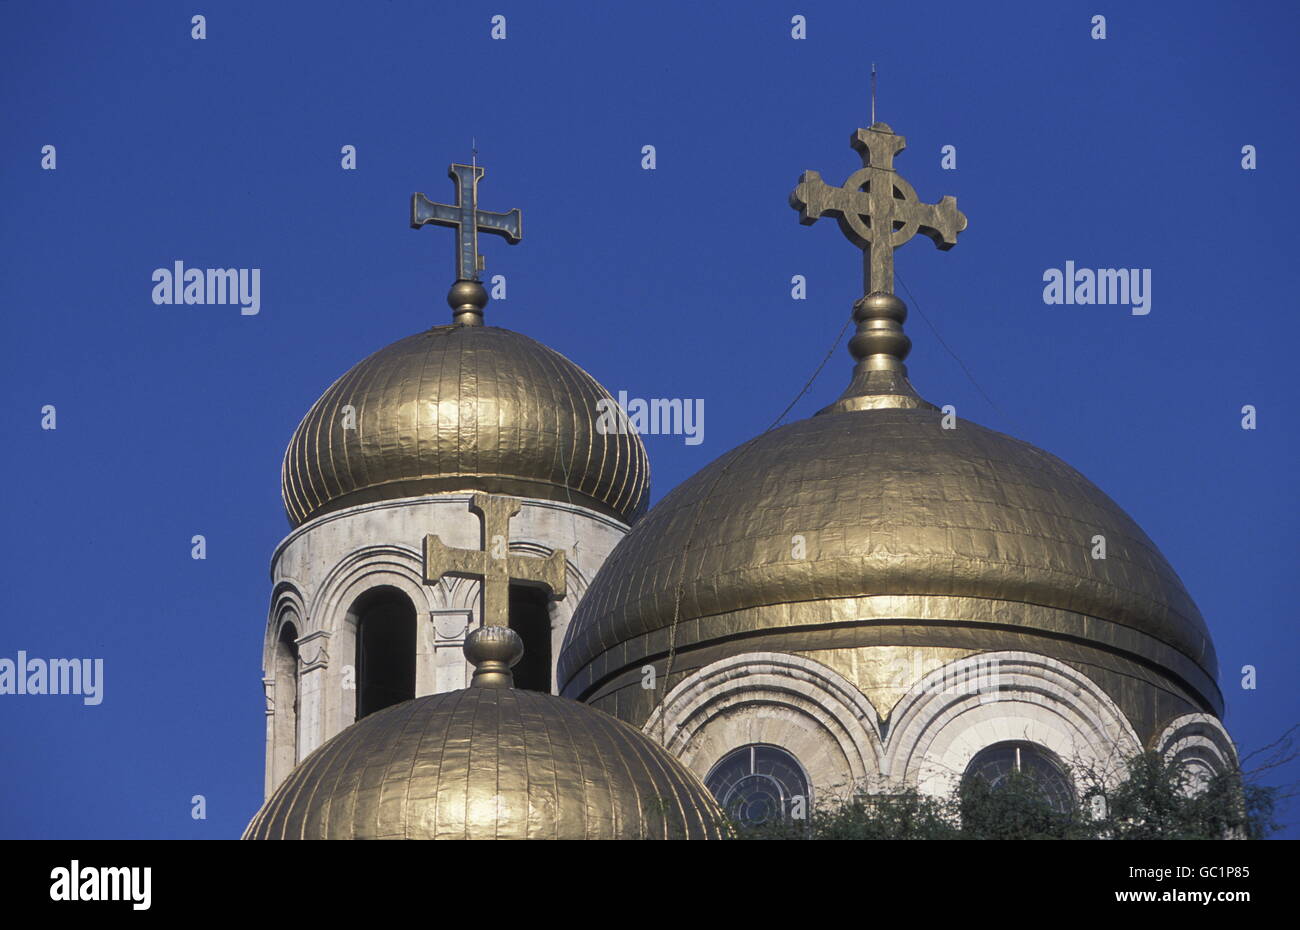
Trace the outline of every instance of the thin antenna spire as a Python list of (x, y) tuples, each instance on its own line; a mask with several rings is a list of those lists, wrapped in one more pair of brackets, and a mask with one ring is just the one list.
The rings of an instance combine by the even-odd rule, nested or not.
[(472, 137), (471, 143), (472, 153), (472, 167), (477, 167), (477, 155), (476, 138)]
[(875, 63), (873, 61), (871, 73), (871, 125), (874, 125), (876, 121), (876, 97), (877, 71)]

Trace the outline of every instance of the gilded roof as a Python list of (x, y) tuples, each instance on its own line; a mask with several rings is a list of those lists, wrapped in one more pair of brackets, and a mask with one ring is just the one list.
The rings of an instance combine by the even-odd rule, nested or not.
[(403, 702), (367, 717), (340, 733), (298, 765), (269, 798), (245, 831), (244, 839), (560, 839), (719, 838), (724, 815), (704, 786), (666, 751), (632, 727), (596, 709), (551, 695), (503, 688), (473, 687)]
[[(315, 516), (357, 504), (448, 491), (474, 490), (579, 503), (630, 523), (645, 510), (649, 489), (649, 467), (643, 444), (637, 435), (597, 432), (598, 401), (611, 397), (591, 376), (557, 352), (524, 335), (503, 328), (452, 324), (412, 335), (372, 354), (333, 383), (307, 413), (288, 444), (282, 469), (282, 493), (289, 520), (296, 526)], [(355, 428), (347, 428), (347, 406), (355, 410)]]
[[(953, 429), (942, 429), (940, 411), (926, 405), (910, 408), (835, 410), (768, 432), (716, 460), (669, 494), (621, 541), (597, 575), (572, 619), (557, 670), (564, 694), (586, 700), (603, 682), (664, 656), (681, 589), (674, 649), (685, 651), (785, 629), (784, 651), (815, 647), (813, 636), (826, 636), (827, 612), (802, 610), (799, 606), (876, 595), (933, 595), (938, 605), (1004, 602), (1033, 605), (1107, 621), (1089, 622), (1070, 635), (1165, 669), (1181, 662), (1217, 676), (1217, 661), (1205, 622), (1178, 577), (1151, 540), (1115, 502), (1075, 470), (1041, 449), (963, 420)], [(1044, 621), (1053, 612), (1033, 609), (1017, 613), (1017, 622), (1042, 635), (1039, 650), (1050, 655), (1064, 634)], [(1092, 559), (1093, 536), (1106, 538), (1106, 559)], [(864, 622), (838, 608), (831, 625)], [(943, 618), (974, 622), (974, 614)]]

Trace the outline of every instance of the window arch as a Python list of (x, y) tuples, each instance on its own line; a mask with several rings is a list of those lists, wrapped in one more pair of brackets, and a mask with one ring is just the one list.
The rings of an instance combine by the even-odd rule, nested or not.
[(794, 756), (779, 747), (766, 744), (751, 744), (732, 751), (715, 764), (705, 780), (707, 787), (731, 819), (742, 826), (756, 826), (793, 816), (806, 817), (811, 802), (808, 778), (802, 766)]
[(409, 597), (396, 587), (383, 586), (364, 592), (353, 604), (349, 614), (355, 630), (355, 653), (356, 721), (392, 705), (413, 699), (415, 695), (416, 663), (416, 610)]
[(1066, 772), (1054, 755), (1044, 748), (1034, 743), (1023, 741), (1007, 741), (994, 744), (976, 753), (965, 770), (963, 781), (979, 778), (996, 790), (1018, 775), (1029, 777), (1038, 788), (1047, 804), (1058, 813), (1068, 812), (1074, 805), (1074, 789)]

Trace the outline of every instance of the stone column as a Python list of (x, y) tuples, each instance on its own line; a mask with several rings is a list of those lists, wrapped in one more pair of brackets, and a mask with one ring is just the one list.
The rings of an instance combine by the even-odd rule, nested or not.
[(473, 611), (469, 609), (441, 609), (430, 611), (430, 623), (422, 627), (421, 652), (417, 669), (417, 696), (458, 690), (468, 686), (468, 664), (463, 654), (463, 643), (472, 626)]
[(266, 722), (266, 758), (264, 782), (264, 797), (269, 797), (271, 793), (278, 784), (277, 774), (275, 770), (275, 703), (274, 690), (275, 682), (274, 678), (263, 678), (262, 682), (264, 690)]
[(301, 760), (321, 744), (327, 736), (323, 731), (324, 703), (329, 699), (326, 689), (326, 681), (329, 662), (328, 648), (330, 633), (322, 630), (310, 633), (297, 640), (300, 659), (298, 739), (297, 760)]

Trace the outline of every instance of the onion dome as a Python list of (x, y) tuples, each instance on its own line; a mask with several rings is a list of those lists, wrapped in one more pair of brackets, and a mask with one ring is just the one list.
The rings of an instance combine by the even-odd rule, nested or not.
[(369, 356), (333, 383), (307, 413), (290, 441), (282, 466), (282, 492), (287, 515), (294, 526), (322, 514), (365, 503), (437, 493), (471, 490), (576, 503), (631, 524), (645, 511), (649, 490), (649, 466), (643, 443), (634, 432), (601, 432), (596, 425), (603, 411), (616, 403), (596, 380), (561, 354), (515, 331), (469, 323), (454, 323), (409, 336)]
[[(843, 396), (816, 416), (769, 431), (719, 458), (670, 493), (619, 543), (590, 586), (571, 622), (557, 670), (562, 695), (608, 707), (636, 724), (649, 717), (651, 696), (631, 686), (645, 664), (662, 664), (670, 651), (679, 672), (743, 651), (803, 652), (887, 645), (951, 647), (973, 651), (1026, 650), (1087, 666), (1143, 730), (1156, 725), (1174, 703), (1222, 714), (1216, 656), (1204, 619), (1158, 547), (1112, 499), (1063, 461), (1027, 443), (962, 420), (945, 427), (943, 413), (915, 394), (902, 361), (910, 345), (901, 330), (907, 308), (895, 295), (876, 293), (855, 305), (858, 330), (849, 347), (858, 364)], [(866, 688), (880, 688), (891, 670), (861, 671)], [(1105, 558), (1093, 557), (1098, 537), (1104, 537)]]
[(350, 726), (304, 760), (272, 794), (244, 832), (246, 839), (706, 839), (722, 837), (724, 816), (706, 787), (668, 752), (632, 727), (596, 709), (552, 695), (512, 689), (509, 669), (523, 653), (518, 634), (506, 627), (482, 627), (466, 639), (465, 652), (477, 669), (468, 689), (419, 698), (386, 708)]
[[(738, 653), (761, 651), (843, 656), (842, 665), (866, 694), (888, 695), (899, 672), (874, 646), (963, 652), (1030, 651), (1081, 667), (1120, 704), (1137, 730), (1151, 735), (1165, 717), (1194, 710), (1222, 713), (1215, 653), (1204, 620), (1176, 574), (1151, 540), (1119, 506), (1073, 468), (1032, 445), (942, 413), (918, 396), (907, 378), (906, 304), (893, 293), (893, 251), (919, 232), (947, 251), (968, 224), (952, 196), (926, 205), (892, 165), (906, 141), (882, 122), (849, 138), (864, 164), (840, 187), (829, 186), (816, 171), (804, 171), (789, 200), (805, 226), (829, 216), (862, 252), (866, 295), (854, 304), (850, 353), (857, 364), (841, 398), (812, 418), (771, 430), (717, 459), (668, 495), (621, 541), (595, 577), (571, 621), (556, 672), (564, 695), (605, 707), (635, 724), (647, 720), (662, 695), (639, 687), (643, 665), (671, 671), (660, 680), (671, 690), (689, 671)], [(875, 707), (883, 719), (892, 707)]]
[[(1203, 618), (1177, 576), (1153, 542), (1116, 503), (1070, 466), (1036, 447), (963, 420), (953, 429), (943, 429), (940, 412), (929, 406), (830, 412), (776, 429), (724, 455), (671, 492), (619, 543), (588, 589), (570, 625), (557, 671), (563, 695), (587, 701), (666, 655), (675, 621), (677, 668), (713, 648), (749, 651), (741, 640), (762, 638), (763, 649), (785, 652), (889, 643), (955, 645), (978, 649), (1023, 648), (1065, 660), (1079, 658), (1082, 643), (1094, 663), (1140, 668), (1154, 665), (1173, 675), (1203, 706), (1220, 711), (1215, 652)], [(1091, 557), (1097, 535), (1105, 537), (1106, 559)]]
[(457, 192), (454, 204), (436, 203), (422, 193), (412, 194), (410, 226), (416, 230), (430, 224), (454, 229), (457, 276), (447, 296), (453, 322), (400, 340), (364, 359), (331, 385), (309, 411), (291, 438), (282, 467), (282, 494), (289, 520), (295, 527), (319, 515), (361, 504), (446, 492), (477, 491), (576, 503), (631, 524), (645, 511), (649, 492), (649, 464), (641, 439), (633, 431), (607, 432), (596, 427), (616, 405), (609, 393), (585, 371), (555, 351), (517, 332), (483, 325), (483, 312), (490, 298), (478, 275), (484, 267), (478, 240), (479, 232), (497, 235), (516, 245), (522, 238), (522, 211), (490, 212), (478, 207), (478, 186), (486, 170), (476, 162), (450, 165), (448, 172)]

